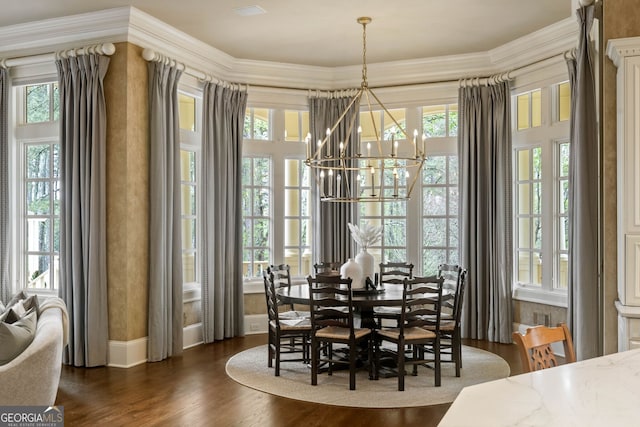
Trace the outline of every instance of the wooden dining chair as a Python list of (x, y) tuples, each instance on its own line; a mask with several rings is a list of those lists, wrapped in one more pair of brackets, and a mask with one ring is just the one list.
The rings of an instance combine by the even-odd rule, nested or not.
[[(274, 278), (274, 282), (276, 289), (281, 288), (290, 288), (291, 284), (291, 280), (290, 267), (288, 264), (282, 264), (278, 265), (271, 265), (267, 267), (267, 274), (273, 273)], [(289, 303), (289, 309), (294, 311), (294, 305)], [(280, 302), (279, 305), (283, 305)]]
[(517, 332), (512, 333), (514, 341), (518, 347), (522, 362), (524, 372), (529, 372), (558, 366), (558, 361), (550, 345), (556, 342), (563, 342), (566, 363), (572, 363), (576, 361), (575, 353), (571, 336), (567, 326), (563, 323), (559, 323), (557, 327), (536, 326), (527, 329), (524, 335)]
[[(398, 386), (398, 391), (404, 391), (405, 385), (406, 365), (413, 365), (412, 374), (417, 375), (419, 366), (433, 367), (435, 375), (434, 382), (435, 386), (441, 386), (441, 364), (439, 327), (441, 310), (443, 286), (443, 278), (435, 276), (405, 279), (403, 285), (403, 295), (399, 326), (392, 328), (381, 328), (375, 332), (376, 372), (380, 366), (380, 347), (384, 341), (388, 341), (396, 345)], [(426, 329), (433, 326), (433, 330)]]
[(326, 273), (335, 272), (339, 272), (340, 268), (342, 264), (339, 262), (327, 262), (323, 261), (313, 265), (314, 269), (315, 275)]
[[(280, 366), (281, 362), (298, 362), (309, 363), (309, 348), (311, 329), (311, 323), (309, 318), (281, 318), (279, 310), (279, 304), (276, 292), (275, 282), (273, 273), (263, 272), (263, 276), (267, 306), (269, 324), (268, 335), (268, 367), (273, 367), (275, 360), (275, 376), (280, 376)], [(302, 357), (281, 359), (281, 354), (300, 354)]]
[[(461, 317), (464, 294), (466, 283), (466, 270), (457, 265), (441, 264), (438, 269), (438, 276), (443, 278), (443, 294), (446, 293), (448, 297), (443, 297), (441, 318), (440, 323), (440, 349), (442, 356), (441, 363), (455, 363), (455, 376), (460, 378), (460, 371), (462, 367)], [(432, 326), (428, 328), (433, 330)]]
[[(352, 281), (349, 277), (344, 279), (337, 276), (320, 276), (314, 277), (308, 276), (311, 319), (311, 385), (317, 385), (317, 377), (321, 364), (327, 364), (328, 370), (328, 375), (332, 375), (334, 365), (347, 365), (349, 370), (349, 390), (356, 390), (356, 363), (361, 343), (365, 343), (368, 350), (368, 360), (372, 361), (371, 329), (365, 328), (355, 328), (352, 299)], [(349, 357), (345, 360), (343, 353), (336, 352), (336, 344), (341, 346), (341, 350), (347, 350)], [(373, 376), (373, 365), (369, 363), (369, 377)]]
[[(406, 262), (388, 262), (379, 264), (379, 272), (380, 284), (389, 284), (402, 286), (405, 278), (412, 279), (414, 265)], [(383, 319), (388, 319), (393, 320), (396, 325), (399, 321), (400, 311), (400, 307), (382, 306), (374, 308), (373, 316), (377, 323), (378, 327), (382, 327), (382, 323)]]

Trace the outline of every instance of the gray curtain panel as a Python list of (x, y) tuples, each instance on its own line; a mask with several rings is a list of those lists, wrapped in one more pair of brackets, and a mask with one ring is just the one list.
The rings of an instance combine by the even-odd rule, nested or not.
[(594, 5), (578, 8), (577, 15), (580, 26), (580, 35), (575, 59), (568, 60), (571, 94), (570, 138), (571, 145), (569, 179), (569, 307), (568, 323), (572, 332), (577, 358), (581, 360), (601, 355), (601, 332), (599, 326), (600, 315), (598, 270), (598, 174), (599, 168), (598, 155), (599, 151), (593, 54), (590, 45), (589, 36), (594, 16)]
[(244, 335), (243, 275), (242, 262), (242, 184), (241, 180), (242, 164), (242, 148), (244, 120), (248, 92), (207, 82), (204, 89), (203, 100), (202, 190), (203, 201), (202, 224), (204, 241), (201, 249), (203, 264), (202, 285), (203, 334), (205, 343), (230, 337)]
[[(319, 187), (320, 180), (319, 176), (312, 176), (312, 198), (314, 202), (313, 228), (314, 232), (313, 241), (316, 261), (327, 262), (339, 262), (343, 263), (355, 256), (355, 243), (351, 237), (347, 223), (357, 223), (357, 203), (344, 203), (320, 202), (321, 193)], [(312, 150), (317, 149), (317, 141), (326, 138), (326, 129), (332, 127), (347, 108), (352, 98), (348, 97), (330, 97), (309, 97), (310, 119), (310, 129)], [(339, 141), (346, 141), (349, 124), (354, 117), (356, 121), (350, 136), (352, 141), (357, 141), (358, 113), (358, 105), (354, 104), (334, 132), (330, 140), (332, 153), (339, 153)], [(347, 146), (350, 155), (356, 155), (357, 147), (352, 143)], [(356, 173), (350, 174), (351, 188), (355, 188)], [(327, 179), (324, 186), (328, 185)]]
[(183, 288), (182, 265), (180, 156), (178, 82), (182, 72), (176, 68), (160, 62), (148, 62), (149, 86), (150, 159), (149, 188), (149, 210), (150, 214), (149, 231), (149, 286), (148, 361), (159, 361), (182, 353), (183, 343)]
[(91, 54), (57, 60), (60, 97), (60, 157), (61, 169), (60, 254), (60, 296), (66, 303), (69, 315), (69, 345), (65, 348), (64, 361), (70, 365), (92, 367), (107, 364), (108, 326), (106, 251), (106, 111), (103, 82), (110, 60), (106, 56)]
[(512, 251), (512, 155), (510, 109), (510, 90), (508, 81), (484, 86), (461, 87), (459, 91), (459, 131), (458, 142), (460, 181), (460, 215), (459, 236), (461, 265), (467, 269), (467, 292), (465, 296), (462, 328), (463, 336), (476, 339), (485, 339), (496, 342), (512, 343), (512, 274), (513, 268)]
[(8, 184), (9, 180), (8, 171), (9, 166), (8, 159), (8, 108), (9, 74), (7, 69), (0, 67), (0, 301), (7, 302), (11, 296), (11, 292), (9, 280), (9, 191)]

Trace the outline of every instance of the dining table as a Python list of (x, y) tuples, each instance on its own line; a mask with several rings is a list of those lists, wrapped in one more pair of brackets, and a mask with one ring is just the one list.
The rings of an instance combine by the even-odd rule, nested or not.
[(438, 427), (487, 426), (495, 427), (528, 426), (561, 427), (568, 426), (640, 426), (640, 410), (637, 405), (640, 400), (640, 349), (634, 349), (510, 377), (464, 388), (454, 401), (441, 421)]

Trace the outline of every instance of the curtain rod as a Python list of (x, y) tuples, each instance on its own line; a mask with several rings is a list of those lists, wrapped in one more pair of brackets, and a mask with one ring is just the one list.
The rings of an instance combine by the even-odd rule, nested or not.
[[(168, 64), (172, 63), (185, 73), (203, 81), (214, 81), (223, 84), (232, 84), (250, 86), (254, 88), (285, 90), (312, 92), (330, 92), (350, 89), (319, 89), (290, 86), (240, 83), (230, 83), (220, 79), (208, 73), (195, 69), (175, 60), (170, 57), (152, 49), (145, 48), (142, 54), (143, 58), (148, 61), (162, 61)], [(508, 71), (489, 76), (423, 82), (370, 86), (371, 89), (388, 89), (404, 87), (411, 87), (440, 84), (452, 84), (456, 83), (461, 84), (464, 80), (480, 84), (486, 84), (498, 80), (504, 79), (511, 80), (527, 71), (530, 68), (540, 64), (557, 58), (563, 56), (567, 58), (575, 49), (570, 50), (570, 51), (554, 54)]]
[(112, 56), (116, 49), (114, 43), (103, 43), (101, 44), (91, 45), (78, 48), (73, 48), (42, 54), (27, 56), (12, 58), (6, 58), (0, 59), (0, 67), (7, 68), (18, 66), (29, 65), (44, 62), (54, 61), (60, 58), (64, 58), (93, 53)]

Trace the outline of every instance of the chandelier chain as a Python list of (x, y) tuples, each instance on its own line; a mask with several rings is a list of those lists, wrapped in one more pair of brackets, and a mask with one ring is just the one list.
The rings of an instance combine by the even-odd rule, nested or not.
[(366, 27), (367, 23), (363, 22), (362, 24), (363, 28), (363, 55), (362, 62), (363, 60), (362, 73), (362, 87), (366, 87), (368, 86), (367, 77), (367, 73), (366, 52)]

